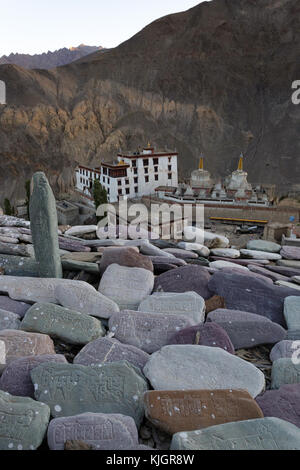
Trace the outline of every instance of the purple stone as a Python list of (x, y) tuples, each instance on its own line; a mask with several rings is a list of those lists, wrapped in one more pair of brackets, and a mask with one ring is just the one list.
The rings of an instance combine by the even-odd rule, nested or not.
[(283, 314), (284, 298), (291, 296), (300, 296), (300, 292), (294, 289), (276, 286), (267, 283), (259, 279), (248, 276), (235, 273), (225, 273), (221, 271), (213, 275), (208, 285), (212, 295), (218, 295), (224, 298), (227, 309), (234, 310), (238, 310), (261, 315), (285, 327), (286, 323)]
[(299, 427), (300, 427), (300, 384), (293, 384), (291, 385), (284, 385), (278, 390), (273, 390), (265, 392), (264, 394), (256, 398), (256, 401), (262, 410), (265, 417), (275, 417), (289, 422)]
[(150, 357), (147, 353), (133, 346), (123, 344), (115, 339), (106, 337), (104, 338), (100, 338), (87, 344), (74, 359), (74, 364), (89, 365), (95, 365), (107, 362), (116, 362), (125, 360), (134, 365), (142, 370)]
[(270, 321), (265, 317), (250, 313), (241, 311), (223, 309), (219, 309), (212, 312), (208, 315), (208, 320), (216, 323), (226, 331), (233, 344), (236, 349), (249, 348), (265, 344), (273, 344), (285, 339), (287, 332), (279, 325)]
[(211, 278), (209, 272), (201, 266), (192, 265), (188, 265), (167, 272), (159, 276), (155, 279), (154, 288), (154, 292), (170, 292), (179, 293), (195, 291), (206, 300), (212, 297), (212, 296), (208, 288), (208, 284)]
[(240, 265), (244, 266), (253, 265), (260, 265), (265, 266), (263, 265), (269, 264), (269, 260), (264, 260), (244, 259), (234, 259), (222, 257), (213, 256), (209, 258), (213, 261), (219, 261), (217, 260), (225, 261)]
[(289, 260), (300, 260), (300, 247), (284, 246), (283, 246), (281, 251), (280, 253), (282, 257), (283, 258)]
[(275, 272), (273, 272), (265, 268), (259, 266), (251, 265), (249, 267), (250, 271), (254, 273), (259, 274), (268, 278), (275, 282), (276, 281), (280, 280), (284, 281), (288, 281), (290, 280), (289, 277), (283, 275)]
[(5, 368), (0, 380), (0, 389), (15, 396), (20, 396), (34, 398), (34, 388), (31, 380), (30, 371), (43, 363), (53, 362), (58, 363), (67, 363), (67, 361), (63, 355), (52, 354), (54, 355), (47, 355), (24, 357), (14, 360)]
[(232, 354), (235, 354), (235, 350), (233, 345), (227, 333), (222, 327), (215, 323), (210, 322), (204, 324), (198, 325), (183, 329), (178, 332), (173, 336), (169, 342), (169, 344), (198, 344), (201, 346), (218, 347)]
[(300, 270), (295, 268), (280, 266), (268, 266), (265, 268), (269, 271), (270, 271), (281, 274), (281, 275), (289, 277), (298, 276), (300, 275)]
[(32, 305), (19, 301), (13, 300), (6, 296), (0, 296), (0, 309), (3, 310), (11, 312), (17, 314), (20, 318), (24, 317), (27, 311)]
[(259, 279), (260, 279), (264, 282), (268, 283), (269, 284), (273, 284), (273, 281), (270, 279), (260, 274), (258, 274), (249, 270), (248, 273), (245, 269), (245, 271), (238, 268), (228, 267), (227, 267), (220, 269), (224, 272), (231, 273), (236, 273), (241, 275), (253, 277)]
[(99, 263), (99, 268), (101, 276), (111, 264), (117, 264), (121, 266), (141, 268), (146, 269), (153, 272), (153, 264), (150, 258), (137, 252), (134, 248), (130, 247), (115, 247), (111, 248), (109, 247), (104, 250), (101, 259)]

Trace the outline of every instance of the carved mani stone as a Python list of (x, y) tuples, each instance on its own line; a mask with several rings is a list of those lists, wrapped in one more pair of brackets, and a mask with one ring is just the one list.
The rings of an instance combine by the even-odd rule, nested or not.
[(141, 423), (144, 415), (143, 395), (148, 388), (145, 379), (137, 368), (125, 361), (112, 363), (102, 364), (95, 367), (70, 364), (44, 364), (30, 371), (35, 390), (35, 398), (49, 404), (53, 417), (72, 416), (86, 412), (122, 414), (133, 417), (138, 427)]
[(296, 363), (293, 359), (285, 358), (276, 360), (273, 364), (272, 371), (272, 376), (271, 389), (279, 389), (283, 385), (296, 384), (300, 384), (300, 368), (299, 359)]
[(31, 398), (17, 397), (11, 395), (6, 392), (0, 391), (0, 450), (36, 450), (41, 444), (47, 429), (50, 415), (50, 410), (48, 406), (33, 400)]
[(18, 315), (11, 312), (10, 312), (0, 309), (0, 332), (1, 330), (10, 329), (18, 329), (20, 326), (20, 319)]
[(144, 395), (145, 409), (146, 416), (156, 427), (169, 434), (173, 434), (183, 431), (191, 431), (229, 422), (239, 421), (259, 418), (263, 418), (263, 414), (256, 402), (246, 390), (188, 390), (186, 391), (149, 391)]
[(48, 445), (51, 450), (64, 450), (66, 441), (81, 441), (89, 445), (93, 450), (127, 450), (130, 448), (138, 446), (138, 433), (136, 425), (132, 417), (116, 414), (85, 413), (80, 415), (53, 419), (50, 423), (48, 430)]
[(5, 342), (6, 350), (6, 362), (9, 363), (16, 359), (20, 357), (29, 356), (41, 355), (46, 354), (55, 354), (54, 344), (50, 337), (47, 335), (35, 333), (29, 333), (18, 330), (2, 330), (0, 333), (0, 340)]

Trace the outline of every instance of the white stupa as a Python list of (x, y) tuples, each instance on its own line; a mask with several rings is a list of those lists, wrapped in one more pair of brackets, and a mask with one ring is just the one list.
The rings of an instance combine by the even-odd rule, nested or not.
[(199, 169), (192, 172), (191, 177), (190, 186), (200, 195), (204, 196), (209, 194), (213, 186), (213, 182), (211, 178), (210, 174), (208, 171), (204, 170), (204, 158), (202, 157), (201, 156), (199, 165)]
[(243, 170), (243, 161), (244, 157), (241, 155), (237, 171), (234, 171), (231, 175), (226, 178), (225, 182), (226, 190), (230, 192), (234, 192), (238, 198), (243, 198), (247, 197), (247, 191), (252, 193), (253, 189), (251, 184), (247, 182), (248, 173)]

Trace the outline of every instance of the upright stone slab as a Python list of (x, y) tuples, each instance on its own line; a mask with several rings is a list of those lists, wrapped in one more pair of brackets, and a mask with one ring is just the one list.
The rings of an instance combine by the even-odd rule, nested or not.
[(284, 314), (287, 325), (289, 330), (293, 331), (296, 330), (300, 330), (300, 297), (294, 296), (289, 297), (285, 298), (284, 305)]
[(263, 391), (265, 387), (265, 378), (263, 373), (253, 365), (221, 349), (195, 345), (174, 345), (162, 347), (162, 349), (151, 356), (143, 371), (155, 390), (194, 390), (201, 389), (205, 390), (226, 389), (243, 389), (248, 391), (252, 397), (255, 397)]
[(81, 441), (89, 445), (95, 450), (128, 450), (139, 445), (138, 438), (138, 433), (136, 425), (134, 421), (131, 417), (118, 414), (85, 413), (80, 415), (53, 419), (50, 423), (48, 430), (48, 445), (51, 450), (64, 450), (65, 443), (70, 440), (77, 441)]
[(15, 330), (19, 329), (21, 323), (18, 315), (10, 312), (5, 311), (0, 309), (0, 331), (2, 330), (13, 329), (11, 330), (17, 329)]
[(182, 431), (190, 431), (197, 430), (220, 424), (251, 419), (263, 418), (263, 413), (257, 404), (247, 391), (240, 390), (198, 390), (191, 390), (187, 391), (148, 391), (144, 396), (146, 417), (158, 428), (167, 433), (172, 435)]
[(40, 403), (29, 398), (17, 397), (11, 395), (6, 392), (0, 391), (0, 450), (36, 450), (41, 444), (46, 433), (50, 415), (50, 410), (48, 406), (43, 403)]
[(272, 371), (272, 376), (271, 389), (279, 389), (283, 385), (296, 384), (300, 384), (300, 364), (299, 357), (297, 361), (287, 358), (277, 359), (273, 364)]
[(126, 310), (114, 315), (109, 319), (109, 326), (110, 332), (114, 334), (116, 339), (123, 343), (134, 346), (150, 354), (158, 350), (163, 346), (167, 345), (176, 332), (193, 324), (190, 319), (184, 316), (169, 314), (159, 314), (140, 312)]
[(88, 412), (115, 414), (122, 414), (133, 417), (138, 427), (140, 425), (144, 415), (143, 396), (148, 389), (146, 381), (142, 376), (139, 370), (127, 362), (122, 362), (103, 364), (95, 367), (69, 364), (44, 364), (32, 370), (31, 375), (35, 390), (35, 398), (49, 404), (53, 417), (72, 416)]
[(178, 433), (174, 435), (171, 445), (171, 450), (186, 450), (190, 451), (195, 450), (255, 450), (259, 451), (270, 450), (300, 450), (300, 430), (292, 424), (277, 418), (272, 417), (224, 424), (197, 431)]
[(55, 354), (55, 351), (53, 342), (49, 336), (43, 334), (33, 333), (29, 333), (19, 330), (2, 330), (0, 333), (0, 341), (3, 341), (5, 343), (6, 351), (6, 362), (9, 363), (16, 359), (20, 357), (29, 356), (41, 355), (46, 354)]
[(271, 351), (270, 355), (270, 359), (273, 363), (274, 362), (279, 359), (286, 358), (290, 358), (295, 357), (299, 358), (299, 353), (296, 352), (300, 350), (299, 344), (295, 343), (295, 341), (291, 340), (283, 340), (275, 345)]
[(5, 368), (0, 380), (0, 389), (15, 396), (21, 396), (34, 398), (34, 388), (32, 383), (30, 374), (31, 370), (43, 363), (55, 362), (56, 363), (67, 363), (67, 361), (63, 355), (53, 354), (49, 355), (45, 354), (46, 355), (22, 357), (13, 361)]
[(49, 278), (62, 278), (62, 267), (59, 253), (58, 230), (56, 203), (52, 190), (44, 173), (38, 172), (34, 174), (32, 181), (32, 193), (30, 199), (30, 210), (31, 230), (34, 246), (36, 260), (39, 264), (39, 271), (40, 277)]
[(165, 273), (159, 276), (155, 279), (154, 290), (156, 292), (175, 292), (173, 293), (195, 292), (205, 299), (205, 300), (211, 297), (210, 291), (208, 289), (208, 284), (211, 277), (207, 270), (200, 266), (188, 265), (190, 266), (184, 266)]
[(130, 268), (121, 266), (114, 264), (108, 267), (102, 277), (99, 287), (99, 292), (113, 301), (122, 309), (126, 309), (137, 310), (142, 300), (152, 293), (154, 282), (154, 278), (153, 273), (148, 270), (141, 268)]
[(179, 331), (170, 339), (169, 344), (185, 344), (205, 346), (213, 347), (217, 347), (223, 349), (231, 354), (235, 354), (235, 350), (233, 345), (228, 335), (224, 329), (216, 323), (210, 322), (205, 322), (207, 323), (186, 328)]
[(299, 429), (300, 425), (300, 384), (296, 384), (294, 385), (287, 385), (283, 386), (278, 390), (273, 390), (267, 391), (262, 395), (256, 398), (256, 401), (262, 410), (265, 417), (274, 417), (282, 419), (296, 425)]
[(147, 312), (184, 315), (191, 319), (194, 324), (199, 324), (204, 322), (205, 318), (205, 300), (195, 292), (177, 293), (158, 293), (156, 292), (141, 302), (138, 310), (142, 312)]
[(125, 360), (142, 370), (150, 356), (145, 352), (133, 346), (121, 343), (115, 339), (107, 337), (103, 337), (91, 342), (84, 347), (77, 355), (74, 359), (74, 364), (88, 365), (92, 366), (104, 363), (116, 362)]
[(1, 340), (0, 343), (0, 365), (4, 365), (6, 362), (6, 351), (5, 342)]
[(208, 321), (214, 322), (221, 326), (227, 333), (233, 344), (235, 349), (250, 348), (260, 345), (269, 344), (274, 344), (285, 339), (287, 331), (279, 325), (262, 316), (246, 312), (232, 310), (220, 309), (212, 312), (208, 315)]
[(84, 345), (100, 337), (105, 335), (105, 330), (100, 321), (86, 314), (65, 308), (57, 305), (44, 303), (45, 304), (35, 304), (28, 310), (22, 322), (21, 327), (22, 331), (42, 333), (61, 340), (71, 344), (80, 345)]

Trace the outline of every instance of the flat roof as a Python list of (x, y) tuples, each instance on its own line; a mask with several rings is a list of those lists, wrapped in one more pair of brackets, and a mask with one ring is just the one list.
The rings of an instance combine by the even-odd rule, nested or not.
[(158, 158), (172, 156), (178, 156), (178, 152), (159, 152), (157, 153), (146, 153), (148, 154), (140, 153), (135, 154), (133, 153), (118, 153), (117, 156), (123, 158), (136, 159), (143, 158), (147, 159), (148, 158)]

